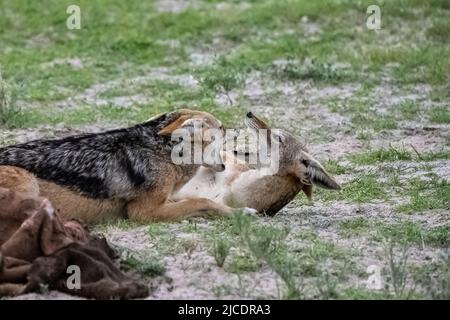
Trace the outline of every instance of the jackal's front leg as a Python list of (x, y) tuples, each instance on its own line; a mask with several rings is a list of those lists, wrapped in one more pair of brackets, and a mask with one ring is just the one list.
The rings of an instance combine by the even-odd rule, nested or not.
[(175, 202), (165, 202), (159, 205), (155, 205), (155, 202), (152, 203), (151, 199), (138, 199), (128, 204), (127, 209), (128, 216), (139, 221), (170, 221), (181, 220), (187, 218), (199, 216), (213, 216), (217, 217), (229, 215), (233, 212), (232, 208), (215, 202), (205, 198), (190, 198)]

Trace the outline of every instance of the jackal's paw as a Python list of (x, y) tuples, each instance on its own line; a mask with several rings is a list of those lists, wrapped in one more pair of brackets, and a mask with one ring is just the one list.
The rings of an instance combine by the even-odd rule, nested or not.
[(258, 212), (259, 211), (253, 208), (245, 207), (243, 209), (242, 207), (242, 212), (247, 215), (256, 216), (257, 216)]

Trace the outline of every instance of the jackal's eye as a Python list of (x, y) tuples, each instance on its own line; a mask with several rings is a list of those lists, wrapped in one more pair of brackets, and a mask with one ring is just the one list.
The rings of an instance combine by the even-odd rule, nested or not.
[(304, 159), (300, 161), (302, 162), (301, 163), (306, 167), (310, 166), (309, 165), (309, 160)]

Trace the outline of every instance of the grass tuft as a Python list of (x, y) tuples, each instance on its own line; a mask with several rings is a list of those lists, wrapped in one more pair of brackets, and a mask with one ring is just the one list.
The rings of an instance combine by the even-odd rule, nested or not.
[(347, 237), (352, 236), (359, 236), (364, 234), (367, 233), (371, 225), (368, 219), (364, 217), (360, 217), (356, 218), (350, 219), (345, 220), (340, 223), (339, 228), (340, 233)]
[(134, 252), (126, 250), (122, 254), (121, 265), (124, 270), (134, 270), (145, 276), (149, 276), (152, 277), (157, 276), (161, 276), (165, 274), (165, 268), (158, 258), (151, 256), (146, 256), (144, 257)]
[(343, 184), (341, 192), (327, 192), (326, 190), (316, 189), (316, 194), (319, 199), (323, 201), (333, 201), (346, 200), (358, 203), (366, 203), (378, 199), (382, 200), (387, 198), (387, 193), (385, 188), (383, 184), (379, 182), (374, 174), (368, 174), (364, 175), (360, 175), (347, 183)]
[(243, 82), (243, 78), (237, 67), (224, 58), (222, 58), (217, 61), (215, 65), (211, 68), (206, 69), (201, 75), (199, 80), (203, 88), (216, 94), (223, 94), (227, 96), (231, 106), (232, 100), (230, 96), (231, 91), (241, 86)]
[(279, 228), (268, 226), (261, 226), (252, 223), (251, 218), (241, 214), (236, 214), (233, 223), (241, 238), (254, 257), (261, 261), (263, 261), (281, 278), (286, 288), (284, 298), (289, 299), (297, 299), (303, 297), (302, 289), (296, 274), (296, 262), (289, 255), (286, 250), (286, 246), (285, 239), (290, 231), (286, 228)]
[(388, 148), (384, 148), (376, 150), (369, 151), (365, 153), (351, 155), (349, 158), (353, 163), (360, 165), (368, 165), (380, 162), (386, 162), (404, 160), (408, 161), (413, 159), (413, 154), (408, 150), (404, 147), (396, 148), (391, 146)]
[(450, 112), (448, 108), (440, 107), (442, 108), (436, 108), (432, 109), (429, 113), (429, 118), (432, 123), (443, 124), (449, 124), (450, 122)]
[(409, 202), (398, 207), (399, 211), (408, 213), (423, 212), (427, 210), (440, 209), (450, 209), (450, 182), (435, 176), (430, 179), (426, 180), (418, 178), (411, 179), (402, 192), (403, 196), (409, 196)]
[(441, 42), (446, 42), (450, 43), (450, 20), (446, 19), (448, 20), (440, 21), (435, 21), (432, 26), (428, 28), (426, 32), (427, 36), (433, 39), (434, 40)]
[(11, 129), (20, 127), (23, 123), (23, 113), (21, 108), (18, 104), (17, 99), (18, 97), (19, 87), (9, 84), (3, 80), (1, 73), (0, 74), (0, 127)]
[(225, 239), (221, 238), (219, 238), (214, 241), (214, 251), (213, 249), (215, 261), (220, 268), (224, 265), (226, 259), (229, 254), (230, 250), (230, 246), (229, 242)]
[(425, 268), (427, 272), (421, 275), (420, 283), (425, 289), (430, 299), (437, 300), (450, 300), (450, 250), (447, 250), (441, 253), (439, 259), (434, 267), (434, 268), (439, 270), (439, 271), (436, 277), (432, 277), (429, 268)]
[(392, 290), (396, 299), (410, 299), (415, 291), (415, 284), (412, 288), (408, 288), (408, 279), (409, 274), (407, 269), (408, 263), (408, 247), (403, 247), (399, 255), (392, 244), (387, 247), (385, 253), (388, 264), (387, 270), (388, 272), (388, 283), (392, 286), (391, 290)]

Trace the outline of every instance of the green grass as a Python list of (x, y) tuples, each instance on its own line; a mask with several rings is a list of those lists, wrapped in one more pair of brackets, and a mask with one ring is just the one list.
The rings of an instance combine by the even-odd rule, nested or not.
[(445, 124), (449, 124), (450, 122), (450, 113), (449, 108), (441, 107), (443, 108), (438, 108), (432, 109), (429, 113), (429, 118), (432, 123)]
[(373, 136), (372, 132), (367, 130), (359, 130), (356, 135), (357, 139), (358, 139), (362, 141), (367, 142), (371, 140), (372, 140)]
[(367, 236), (377, 241), (387, 241), (397, 243), (422, 246), (423, 245), (441, 247), (446, 247), (450, 242), (450, 227), (444, 226), (429, 228), (425, 227), (418, 223), (410, 221), (406, 221), (391, 223), (383, 222), (367, 218), (358, 217), (346, 220), (341, 222), (339, 226), (339, 232), (342, 236), (349, 237), (356, 237)]
[(16, 128), (22, 126), (23, 122), (23, 111), (21, 107), (17, 104), (17, 99), (19, 92), (20, 88), (7, 83), (3, 79), (0, 72), (0, 128), (4, 127), (9, 129)]
[(382, 116), (372, 121), (372, 126), (375, 131), (391, 130), (399, 128), (398, 127), (398, 122), (394, 119), (393, 119), (389, 116)]
[(448, 246), (450, 243), (450, 226), (443, 226), (441, 227), (437, 227), (432, 229), (425, 232), (425, 241), (428, 243), (439, 246), (444, 247)]
[(407, 269), (408, 267), (408, 247), (404, 246), (402, 247), (399, 253), (391, 242), (385, 250), (385, 257), (388, 262), (388, 266), (385, 268), (388, 278), (388, 285), (387, 290), (391, 291), (396, 299), (410, 299), (415, 291), (415, 286), (411, 287), (408, 287), (409, 274)]
[(347, 237), (354, 236), (360, 236), (366, 234), (367, 234), (371, 227), (371, 223), (369, 219), (367, 218), (361, 217), (357, 217), (359, 218), (354, 218), (345, 220), (340, 223), (339, 226), (339, 232), (343, 235)]
[(301, 241), (310, 241), (314, 240), (318, 238), (318, 234), (313, 230), (309, 229), (302, 229), (298, 230), (293, 230), (291, 234), (295, 239), (299, 239)]
[(450, 184), (447, 180), (442, 180), (435, 176), (434, 175), (431, 179), (425, 180), (417, 178), (410, 179), (409, 183), (407, 184), (402, 193), (403, 196), (409, 197), (409, 202), (398, 207), (399, 212), (412, 213), (422, 212), (435, 209), (450, 209)]
[(420, 224), (407, 221), (409, 222), (404, 222), (389, 224), (381, 224), (377, 229), (377, 237), (380, 237), (380, 239), (386, 239), (390, 241), (402, 243), (409, 243), (420, 244), (424, 243), (423, 230)]
[[(48, 0), (48, 4), (22, 1), (4, 4), (4, 17), (1, 30), (9, 30), (0, 34), (1, 41), (11, 49), (2, 55), (0, 62), (8, 79), (24, 81), (26, 94), (32, 99), (45, 102), (59, 100), (75, 91), (82, 90), (101, 80), (111, 79), (123, 72), (122, 66), (127, 62), (125, 72), (137, 72), (141, 65), (182, 65), (186, 58), (185, 47), (171, 48), (160, 43), (159, 40), (178, 39), (183, 45), (195, 41), (210, 42), (218, 30), (223, 31), (223, 38), (228, 38), (235, 42), (241, 42), (246, 35), (252, 35), (255, 29), (270, 30), (275, 26), (295, 25), (300, 17), (307, 12), (318, 14), (316, 10), (329, 9), (327, 5), (310, 6), (302, 0), (282, 5), (272, 1), (253, 3), (253, 10), (232, 15), (214, 10), (212, 6), (206, 6), (201, 10), (188, 10), (179, 14), (160, 14), (155, 11), (152, 2), (132, 1), (124, 4), (116, 0), (103, 1), (95, 4), (88, 1), (81, 1), (77, 3), (82, 9), (82, 30), (69, 31), (65, 28), (66, 10), (68, 3)], [(72, 69), (68, 66), (58, 66), (51, 68), (42, 68), (42, 65), (55, 59), (55, 58), (78, 57), (90, 68)], [(62, 86), (68, 89), (63, 95), (54, 90), (56, 86)], [(32, 37), (44, 39), (43, 45)], [(269, 14), (267, 12), (278, 12), (280, 16)], [(239, 29), (239, 37), (234, 36)], [(115, 17), (114, 22), (109, 17)]]
[(232, 258), (228, 266), (227, 267), (227, 271), (232, 272), (230, 273), (241, 274), (247, 272), (255, 272), (260, 270), (262, 266), (262, 263), (249, 253), (247, 252), (246, 254), (238, 255)]
[(297, 267), (297, 272), (304, 277), (320, 277), (322, 273), (321, 265), (325, 261), (348, 261), (352, 255), (351, 251), (338, 247), (334, 243), (317, 238), (315, 238), (308, 241), (309, 244), (298, 250), (298, 259), (299, 263)]
[(125, 270), (132, 270), (136, 271), (142, 275), (151, 277), (164, 275), (166, 270), (164, 266), (157, 257), (153, 257), (147, 256), (143, 257), (136, 253), (127, 252), (126, 254), (122, 254), (121, 267)]
[(391, 147), (367, 151), (367, 152), (357, 154), (353, 154), (348, 157), (351, 162), (358, 165), (370, 165), (379, 163), (399, 161), (419, 161), (429, 162), (439, 160), (446, 160), (450, 159), (450, 151), (438, 151), (432, 152), (420, 153), (412, 146), (411, 148), (401, 147), (397, 147), (389, 146)]
[[(383, 65), (390, 63), (398, 63), (399, 67), (395, 68), (394, 75), (398, 82), (405, 84), (421, 82), (433, 84), (439, 84), (448, 79), (448, 75), (444, 72), (450, 68), (450, 62), (441, 59), (442, 55), (448, 54), (450, 49), (445, 46), (423, 46), (412, 49), (405, 46), (400, 46), (396, 47), (374, 48), (368, 53), (369, 65), (374, 66), (375, 70)], [(427, 66), (421, 69), (420, 66)]]
[(450, 23), (447, 19), (447, 21), (438, 21), (434, 22), (432, 26), (428, 28), (426, 34), (430, 37), (439, 42), (445, 42), (450, 43)]
[(401, 114), (405, 120), (416, 120), (420, 114), (422, 112), (421, 111), (419, 103), (415, 101), (407, 100), (408, 101), (404, 101), (398, 105), (398, 108)]
[[(214, 222), (205, 235), (209, 242), (215, 237), (219, 236), (226, 241), (231, 250), (226, 255), (225, 270), (239, 275), (251, 272), (255, 272), (268, 267), (279, 276), (285, 288), (282, 296), (289, 299), (298, 298), (303, 296), (301, 277), (318, 277), (321, 273), (321, 264), (330, 259), (334, 261), (346, 261), (352, 254), (330, 242), (319, 239), (311, 230), (293, 234), (295, 238), (301, 237), (308, 244), (303, 247), (293, 250), (287, 243), (287, 238), (290, 233), (288, 228), (280, 224), (265, 223), (259, 222), (253, 218), (241, 214), (237, 214), (228, 219)], [(214, 245), (213, 256), (217, 255), (218, 246)]]
[[(438, 260), (431, 264), (424, 266), (423, 271), (419, 279), (420, 282), (425, 289), (430, 299), (439, 300), (450, 300), (450, 251), (446, 250), (441, 253)], [(432, 269), (439, 270), (439, 271), (436, 277), (431, 277)]]
[(373, 130), (378, 131), (396, 129), (397, 127), (397, 122), (393, 119), (387, 116), (375, 117), (369, 113), (361, 112), (354, 114), (351, 118), (352, 123), (357, 127), (370, 126)]
[(232, 64), (226, 59), (223, 58), (218, 60), (215, 64), (213, 68), (209, 68), (204, 71), (199, 77), (200, 82), (203, 88), (211, 91), (215, 93), (220, 93), (224, 94), (228, 96), (232, 90), (241, 86), (243, 81), (242, 75), (241, 75), (238, 67)]
[[(393, 62), (400, 64), (395, 70), (395, 78), (401, 83), (427, 81), (446, 90), (450, 63), (441, 57), (448, 55), (448, 48), (435, 40), (445, 38), (449, 19), (439, 6), (433, 7), (414, 1), (386, 5), (383, 15), (389, 24), (396, 19), (405, 19), (406, 29), (392, 31), (395, 36), (406, 32), (412, 39), (400, 46), (387, 45), (372, 32), (363, 32), (355, 36), (354, 27), (364, 21), (368, 0), (355, 4), (350, 1), (317, 1), (296, 0), (282, 3), (272, 0), (252, 2), (249, 10), (216, 11), (214, 2), (203, 2), (198, 10), (190, 9), (178, 14), (157, 13), (152, 2), (129, 1), (125, 4), (117, 0), (105, 0), (94, 3), (84, 0), (77, 3), (82, 9), (82, 30), (69, 31), (65, 28), (66, 10), (68, 3), (49, 0), (45, 3), (31, 3), (21, 0), (2, 4), (5, 13), (1, 23), (0, 41), (5, 49), (0, 53), (0, 66), (6, 80), (11, 84), (22, 83), (23, 101), (46, 106), (42, 111), (24, 112), (17, 126), (24, 127), (55, 123), (82, 124), (91, 119), (106, 121), (126, 119), (132, 123), (155, 111), (166, 110), (187, 103), (205, 110), (219, 111), (212, 98), (218, 92), (228, 93), (235, 88), (240, 88), (244, 77), (253, 70), (268, 71), (269, 75), (283, 81), (311, 80), (327, 84), (340, 84), (344, 82), (356, 82), (368, 85), (374, 81), (367, 78), (364, 70), (377, 72), (388, 63)], [(179, 90), (161, 82), (148, 89), (151, 96), (159, 96), (151, 106), (142, 106), (128, 113), (108, 109), (103, 112), (86, 111), (82, 108), (60, 115), (52, 103), (65, 99), (95, 84), (118, 78), (130, 78), (158, 66), (167, 66), (198, 76), (203, 90)], [(202, 66), (197, 70), (189, 65), (189, 50), (192, 45), (210, 44), (219, 38), (226, 41), (233, 50), (230, 54), (218, 52), (218, 60), (211, 66)], [(397, 121), (387, 117), (380, 118), (367, 113), (367, 105), (352, 116), (355, 126), (369, 126), (377, 131), (397, 129)], [(426, 31), (434, 45), (424, 42), (412, 50), (408, 45), (414, 38), (414, 32), (408, 30), (416, 29), (415, 10), (434, 17), (433, 25)], [(306, 38), (299, 22), (304, 15), (321, 26), (321, 31), (316, 38)], [(77, 57), (83, 63), (83, 68), (75, 68), (65, 64), (49, 66), (50, 61)], [(448, 123), (448, 116), (437, 114), (430, 119), (442, 123)], [(289, 62), (285, 66), (275, 67), (272, 61), (281, 59)], [(169, 46), (163, 42), (169, 39), (179, 41), (179, 46)], [(132, 92), (116, 88), (114, 95), (126, 95)], [(345, 63), (349, 68), (335, 68), (334, 61)], [(405, 118), (413, 117), (413, 111), (405, 111)], [(350, 106), (350, 113), (354, 113), (356, 106)], [(56, 117), (45, 116), (56, 112)], [(347, 48), (352, 43), (351, 53)], [(234, 117), (229, 122), (237, 121)]]
[[(341, 99), (342, 98), (333, 98), (333, 101), (328, 101), (330, 110), (344, 115), (350, 118), (354, 128), (359, 131), (361, 140), (368, 140), (367, 134), (371, 134), (365, 130), (367, 129), (371, 129), (377, 132), (396, 129), (398, 128), (398, 119), (392, 114), (384, 114), (380, 115), (372, 106), (373, 102), (363, 95), (368, 94), (368, 89), (364, 87), (356, 92), (354, 97)], [(361, 137), (361, 131), (363, 134)]]
[(386, 241), (408, 245), (445, 247), (450, 244), (450, 226), (444, 226), (432, 227), (428, 228), (419, 223), (410, 221), (404, 221), (392, 223), (384, 222), (368, 218), (359, 217), (345, 220), (339, 224), (339, 233), (346, 238), (366, 236), (377, 241)]
[(449, 160), (450, 158), (450, 151), (438, 151), (434, 152), (431, 152), (419, 154), (418, 155), (419, 160), (426, 161), (446, 160)]
[(151, 223), (147, 228), (147, 233), (149, 240), (155, 243), (155, 248), (159, 254), (164, 255), (172, 255), (184, 251), (182, 243), (176, 236), (169, 228), (170, 224), (166, 223)]
[(374, 174), (364, 174), (359, 176), (344, 184), (341, 191), (337, 192), (332, 192), (316, 188), (316, 196), (323, 201), (349, 201), (359, 203), (366, 203), (375, 200), (383, 200), (387, 199), (387, 195), (386, 188), (379, 182)]
[[(289, 232), (287, 228), (260, 225), (252, 222), (252, 218), (241, 214), (237, 214), (233, 216), (232, 225), (232, 230), (240, 235), (241, 241), (250, 252), (255, 259), (266, 264), (280, 277), (286, 288), (284, 297), (289, 299), (298, 298), (302, 295), (298, 278), (296, 276), (295, 270), (297, 263), (294, 257), (290, 254), (286, 245), (285, 240)], [(254, 267), (258, 267), (248, 258), (241, 258), (233, 263), (234, 271), (240, 271), (244, 270), (255, 271)]]
[(412, 152), (403, 147), (397, 148), (391, 146), (388, 148), (384, 148), (370, 151), (360, 154), (355, 154), (348, 157), (354, 163), (360, 165), (365, 165), (372, 164), (380, 162), (390, 162), (395, 161), (404, 160), (408, 161), (413, 159), (413, 155)]
[(226, 259), (229, 254), (230, 250), (230, 245), (228, 241), (225, 239), (219, 238), (215, 240), (214, 245), (214, 249), (213, 254), (214, 252), (214, 257), (218, 266), (221, 267), (224, 265)]
[(330, 173), (334, 175), (339, 175), (344, 174), (348, 172), (348, 168), (340, 164), (341, 163), (337, 160), (327, 160), (324, 164), (325, 169)]

